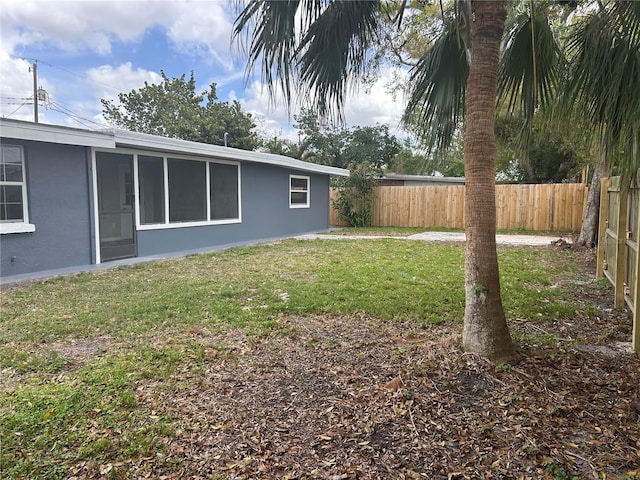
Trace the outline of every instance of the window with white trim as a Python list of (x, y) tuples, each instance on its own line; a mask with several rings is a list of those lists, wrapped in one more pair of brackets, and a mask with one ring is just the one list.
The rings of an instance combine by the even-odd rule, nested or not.
[(240, 221), (240, 164), (235, 162), (200, 160), (186, 158), (158, 157), (147, 155), (137, 155), (139, 209), (139, 225), (145, 229), (175, 227), (185, 224), (205, 224), (236, 223)]
[(190, 222), (207, 220), (206, 183), (206, 162), (191, 160), (184, 160), (169, 158), (167, 162), (168, 170), (169, 212), (169, 222)]
[(308, 208), (310, 204), (310, 177), (306, 176), (290, 175), (290, 208)]
[(165, 198), (164, 175), (164, 159), (161, 157), (156, 157), (144, 155), (138, 155), (138, 162), (140, 223), (144, 225), (157, 224), (163, 224), (165, 221)]
[(239, 218), (239, 201), (238, 166), (233, 164), (228, 164), (209, 162), (210, 189), (210, 220), (217, 220), (234, 219)]
[(19, 223), (28, 224), (27, 194), (23, 153), (22, 147), (11, 145), (2, 145), (0, 157), (0, 222), (5, 223)]

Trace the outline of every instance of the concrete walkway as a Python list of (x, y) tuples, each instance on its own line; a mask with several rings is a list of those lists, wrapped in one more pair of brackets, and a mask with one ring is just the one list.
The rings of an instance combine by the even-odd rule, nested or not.
[[(178, 252), (162, 255), (132, 258), (103, 263), (98, 265), (84, 265), (59, 269), (35, 272), (5, 277), (0, 276), (0, 287), (3, 287), (85, 272), (103, 270), (157, 260), (165, 260), (197, 254), (207, 253), (235, 247), (276, 242), (285, 238), (275, 238), (252, 242), (246, 242), (182, 252)], [(331, 235), (319, 233), (314, 233), (295, 236), (291, 238), (303, 240), (319, 239), (330, 240), (377, 239), (388, 239), (409, 240), (429, 242), (465, 242), (465, 236), (464, 232), (424, 232), (408, 236), (402, 236), (370, 235), (366, 236), (346, 235)], [(571, 239), (558, 237), (527, 235), (496, 235), (497, 243), (502, 245), (523, 246), (541, 246), (548, 245), (561, 239), (570, 244)]]
[[(306, 234), (294, 237), (298, 239), (333, 239), (337, 240), (370, 239), (385, 239), (413, 240), (429, 242), (464, 242), (466, 239), (464, 232), (424, 232), (408, 236), (376, 235), (363, 236), (349, 235)], [(554, 236), (523, 235), (511, 234), (496, 234), (496, 241), (499, 245), (522, 246), (542, 246), (549, 245), (560, 240), (567, 243), (571, 243), (571, 238)]]

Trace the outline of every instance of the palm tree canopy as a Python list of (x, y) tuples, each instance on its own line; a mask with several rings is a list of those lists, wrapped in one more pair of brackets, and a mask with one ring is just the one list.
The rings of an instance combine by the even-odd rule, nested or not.
[(634, 177), (640, 165), (640, 2), (626, 2), (609, 0), (602, 8), (590, 13), (578, 23), (569, 38), (568, 45), (569, 72), (563, 89), (562, 103), (567, 110), (573, 109), (575, 116), (580, 116), (589, 125), (594, 126), (599, 143), (604, 146), (610, 166), (617, 166), (627, 181)]
[[(521, 135), (522, 152), (526, 152), (535, 112), (542, 110), (561, 112), (561, 118), (577, 118), (570, 110), (576, 111), (587, 128), (598, 132), (598, 139), (607, 149), (611, 163), (619, 164), (627, 171), (636, 171), (639, 165), (640, 81), (640, 3), (607, 0), (572, 27), (566, 50), (567, 60), (551, 27), (549, 8), (554, 2), (536, 4), (523, 1), (524, 9), (516, 16), (505, 36), (499, 74), (498, 101), (511, 114), (523, 119)], [(247, 34), (249, 70), (259, 65), (262, 76), (273, 98), (279, 85), (289, 105), (296, 94), (303, 103), (314, 106), (320, 116), (343, 120), (344, 103), (349, 89), (363, 76), (376, 45), (383, 18), (390, 11), (381, 0), (359, 1), (324, 0), (248, 0), (235, 22), (234, 38)], [(441, 32), (410, 72), (410, 86), (405, 118), (406, 123), (418, 124), (423, 138), (431, 149), (447, 149), (465, 115), (465, 98), (471, 46), (466, 24), (471, 17), (467, 12), (468, 2), (453, 2), (453, 9), (443, 12)], [(401, 20), (404, 9), (399, 7), (397, 18)]]
[(469, 50), (466, 44), (466, 37), (453, 17), (444, 21), (442, 33), (434, 42), (431, 48), (425, 52), (411, 72), (411, 93), (405, 112), (405, 122), (431, 127), (424, 130), (423, 137), (432, 149), (444, 150), (450, 146), (457, 128), (464, 119), (466, 85), (469, 72)]
[(539, 8), (532, 12), (523, 12), (518, 15), (514, 24), (506, 36), (504, 49), (500, 63), (498, 94), (499, 102), (504, 103), (510, 113), (515, 113), (524, 120), (524, 130), (531, 131), (534, 113), (540, 108), (550, 106), (554, 102), (563, 63), (561, 48), (551, 28), (550, 20), (545, 9)]
[(248, 47), (249, 69), (260, 63), (262, 76), (273, 97), (276, 85), (280, 86), (287, 102), (291, 103), (294, 86), (299, 86), (297, 93), (301, 94), (301, 99), (314, 105), (321, 116), (331, 116), (342, 118), (344, 103), (351, 80), (355, 80), (363, 74), (372, 48), (375, 44), (381, 19), (382, 2), (378, 1), (358, 1), (288, 0), (283, 1), (251, 0), (240, 13), (235, 23), (234, 39), (244, 32), (250, 37)]

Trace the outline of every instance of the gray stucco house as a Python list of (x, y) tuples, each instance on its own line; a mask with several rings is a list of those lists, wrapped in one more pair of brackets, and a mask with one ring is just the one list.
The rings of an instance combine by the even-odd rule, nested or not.
[(347, 170), (308, 163), (282, 156), (241, 150), (118, 130), (94, 131), (5, 119), (0, 119), (0, 274), (4, 280), (22, 274), (96, 264), (132, 257), (148, 257), (267, 240), (328, 229), (330, 175), (347, 176)]

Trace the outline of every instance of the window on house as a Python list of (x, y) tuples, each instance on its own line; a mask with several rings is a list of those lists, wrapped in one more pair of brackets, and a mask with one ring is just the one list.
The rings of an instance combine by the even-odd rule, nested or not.
[(290, 208), (304, 208), (309, 207), (309, 184), (310, 178), (306, 176), (302, 176), (290, 175)]
[(165, 222), (165, 199), (164, 176), (164, 162), (163, 158), (139, 155), (138, 161), (139, 196), (140, 200), (140, 223), (144, 225), (155, 224), (161, 224)]
[(7, 223), (28, 223), (28, 215), (24, 161), (21, 146), (2, 145), (0, 159), (0, 222)]
[(168, 170), (169, 212), (169, 222), (207, 221), (206, 171), (206, 162), (198, 161), (173, 159), (169, 158), (167, 162)]
[(185, 223), (234, 223), (240, 221), (240, 163), (160, 157), (140, 154), (137, 158), (137, 183), (139, 199), (139, 226), (143, 229), (151, 229)]
[(239, 189), (238, 185), (239, 175), (239, 166), (235, 164), (214, 163), (209, 163), (210, 187), (210, 220), (216, 220), (235, 219), (239, 218)]

